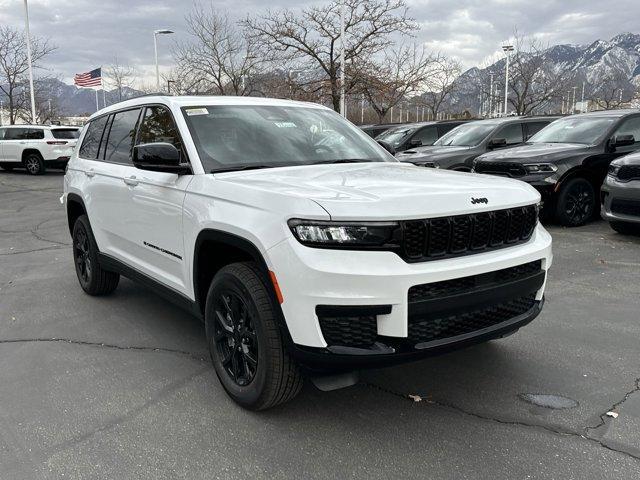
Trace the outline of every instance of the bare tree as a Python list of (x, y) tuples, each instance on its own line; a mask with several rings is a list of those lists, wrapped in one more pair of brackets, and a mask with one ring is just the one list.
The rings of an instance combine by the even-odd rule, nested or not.
[[(530, 114), (534, 110), (552, 101), (556, 101), (562, 97), (563, 93), (574, 85), (574, 73), (565, 69), (554, 69), (546, 57), (547, 47), (543, 46), (539, 41), (531, 37), (523, 36), (515, 32), (515, 51), (510, 57), (509, 80), (509, 102), (518, 115)], [(503, 72), (506, 64), (506, 60), (501, 60)]]
[[(0, 26), (0, 91), (6, 99), (10, 124), (14, 124), (17, 118), (19, 99), (28, 89), (28, 83), (26, 77), (29, 65), (26, 53), (26, 40), (24, 32), (9, 26)], [(33, 68), (37, 68), (40, 61), (56, 48), (46, 39), (37, 37), (31, 37), (31, 52)]]
[(444, 57), (440, 57), (435, 60), (432, 73), (427, 80), (427, 90), (422, 96), (422, 103), (431, 111), (431, 116), (435, 119), (445, 103), (452, 95), (458, 87), (457, 80), (461, 72), (460, 64), (455, 60)]
[(378, 117), (378, 122), (382, 123), (389, 110), (411, 95), (416, 93), (427, 81), (432, 74), (437, 61), (433, 56), (413, 45), (414, 46), (402, 46), (396, 49), (388, 49), (380, 62), (370, 62), (365, 70), (359, 73), (360, 81), (359, 89), (364, 95), (367, 101)]
[(132, 88), (135, 80), (137, 77), (137, 72), (135, 68), (127, 63), (124, 64), (119, 62), (117, 57), (115, 57), (113, 63), (106, 68), (107, 83), (115, 87), (119, 101), (123, 101), (123, 93), (125, 88)]
[(358, 68), (359, 64), (370, 59), (393, 43), (392, 34), (408, 34), (417, 28), (413, 20), (408, 17), (407, 8), (403, 0), (334, 0), (327, 5), (307, 7), (298, 13), (291, 10), (281, 10), (246, 19), (243, 23), (252, 33), (253, 37), (265, 51), (275, 52), (282, 61), (299, 61), (299, 68), (310, 73), (309, 77), (313, 77), (313, 81), (307, 80), (307, 87), (315, 93), (328, 95), (335, 110), (339, 110), (340, 100), (340, 86), (339, 82), (340, 64), (340, 10), (344, 5), (345, 57), (347, 81), (345, 83), (346, 94), (352, 92), (358, 84), (358, 77), (352, 74), (351, 67)]
[(606, 76), (599, 81), (592, 94), (592, 100), (598, 108), (607, 110), (612, 109), (619, 108), (633, 99), (635, 95), (635, 90), (634, 86), (624, 72), (618, 70), (614, 70), (609, 72)]
[(213, 4), (206, 10), (201, 6), (195, 6), (193, 11), (186, 16), (187, 27), (192, 38), (190, 42), (178, 44), (173, 51), (176, 60), (178, 76), (190, 78), (188, 89), (204, 93), (213, 93), (221, 95), (249, 95), (253, 91), (252, 78), (262, 72), (266, 63), (266, 55), (258, 50), (256, 41), (224, 15), (220, 15), (214, 12)]

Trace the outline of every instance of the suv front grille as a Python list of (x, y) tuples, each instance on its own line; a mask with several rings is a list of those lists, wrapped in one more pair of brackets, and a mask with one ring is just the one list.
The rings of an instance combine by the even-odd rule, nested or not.
[(622, 181), (640, 180), (640, 165), (624, 165), (620, 167), (620, 168), (617, 174), (617, 178)]
[(520, 163), (507, 163), (491, 162), (477, 161), (474, 166), (474, 172), (502, 176), (506, 176), (516, 178), (524, 176), (527, 174), (526, 169)]
[(401, 254), (406, 261), (413, 262), (425, 261), (442, 258), (477, 253), (488, 250), (523, 243), (529, 240), (537, 223), (537, 208), (534, 204), (529, 206), (472, 214), (421, 220), (414, 220), (401, 222), (403, 233), (402, 249)]
[(408, 328), (408, 338), (413, 343), (422, 343), (454, 337), (477, 331), (486, 328), (491, 327), (526, 313), (535, 306), (535, 293), (522, 296), (499, 303), (458, 314), (420, 321), (410, 321)]
[(612, 213), (633, 216), (640, 216), (640, 201), (636, 200), (617, 199), (613, 198), (611, 205), (611, 209)]

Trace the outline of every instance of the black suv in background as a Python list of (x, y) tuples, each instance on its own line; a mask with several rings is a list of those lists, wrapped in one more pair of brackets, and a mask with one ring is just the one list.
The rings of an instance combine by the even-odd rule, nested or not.
[(388, 124), (383, 124), (361, 125), (359, 128), (372, 138), (376, 138), (376, 137), (389, 129), (401, 124), (395, 123), (390, 123)]
[(596, 213), (600, 187), (607, 174), (608, 165), (613, 159), (640, 149), (640, 110), (627, 110), (603, 111), (574, 115), (560, 119), (547, 127), (530, 139), (526, 145), (504, 151), (488, 153), (478, 158), (474, 166), (474, 172), (512, 177), (529, 183), (540, 191), (543, 199), (545, 215), (566, 226), (578, 226), (584, 224)]
[(506, 117), (501, 118), (481, 120), (463, 124), (451, 130), (439, 139), (431, 147), (423, 147), (407, 150), (402, 154), (398, 155), (399, 160), (423, 166), (465, 171), (471, 171), (474, 159), (478, 156), (489, 151), (520, 145), (558, 117)]
[(386, 143), (385, 147), (390, 151), (400, 152), (417, 147), (434, 145), (432, 144), (449, 131), (466, 122), (463, 120), (448, 120), (446, 121), (438, 121), (411, 123), (399, 125), (393, 127), (375, 137), (377, 141)]

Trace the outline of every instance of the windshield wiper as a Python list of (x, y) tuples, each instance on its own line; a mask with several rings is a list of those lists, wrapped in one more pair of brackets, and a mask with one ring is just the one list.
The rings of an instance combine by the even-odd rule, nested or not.
[(212, 169), (209, 173), (221, 173), (239, 171), (252, 170), (256, 169), (273, 168), (279, 166), (276, 165), (252, 164), (250, 165), (240, 165), (225, 167), (221, 167)]
[(334, 160), (314, 162), (313, 161), (312, 165), (327, 164), (333, 164), (354, 163), (368, 163), (375, 162), (375, 160), (369, 159), (338, 159)]

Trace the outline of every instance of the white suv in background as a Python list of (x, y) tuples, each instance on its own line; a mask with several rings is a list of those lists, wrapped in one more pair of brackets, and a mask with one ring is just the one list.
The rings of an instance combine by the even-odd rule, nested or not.
[(537, 221), (539, 194), (529, 185), (516, 180), (424, 168), (397, 161), (365, 133), (328, 108), (315, 104), (262, 98), (260, 97), (142, 97), (113, 105), (91, 116), (68, 165), (62, 198), (73, 242), (74, 265), (81, 287), (90, 295), (110, 294), (117, 288), (120, 274), (146, 284), (203, 320), (214, 369), (228, 394), (245, 408), (264, 409), (289, 400), (300, 390), (303, 374), (324, 390), (347, 385), (356, 377), (349, 372), (365, 367), (388, 365), (444, 352), (507, 335), (532, 321), (541, 311), (547, 271), (551, 263), (551, 237)]
[(64, 168), (69, 160), (77, 141), (80, 131), (80, 127), (62, 126), (18, 125), (0, 127), (0, 168), (9, 171), (13, 169), (22, 167), (26, 169), (28, 173), (34, 175), (43, 174), (47, 168)]

